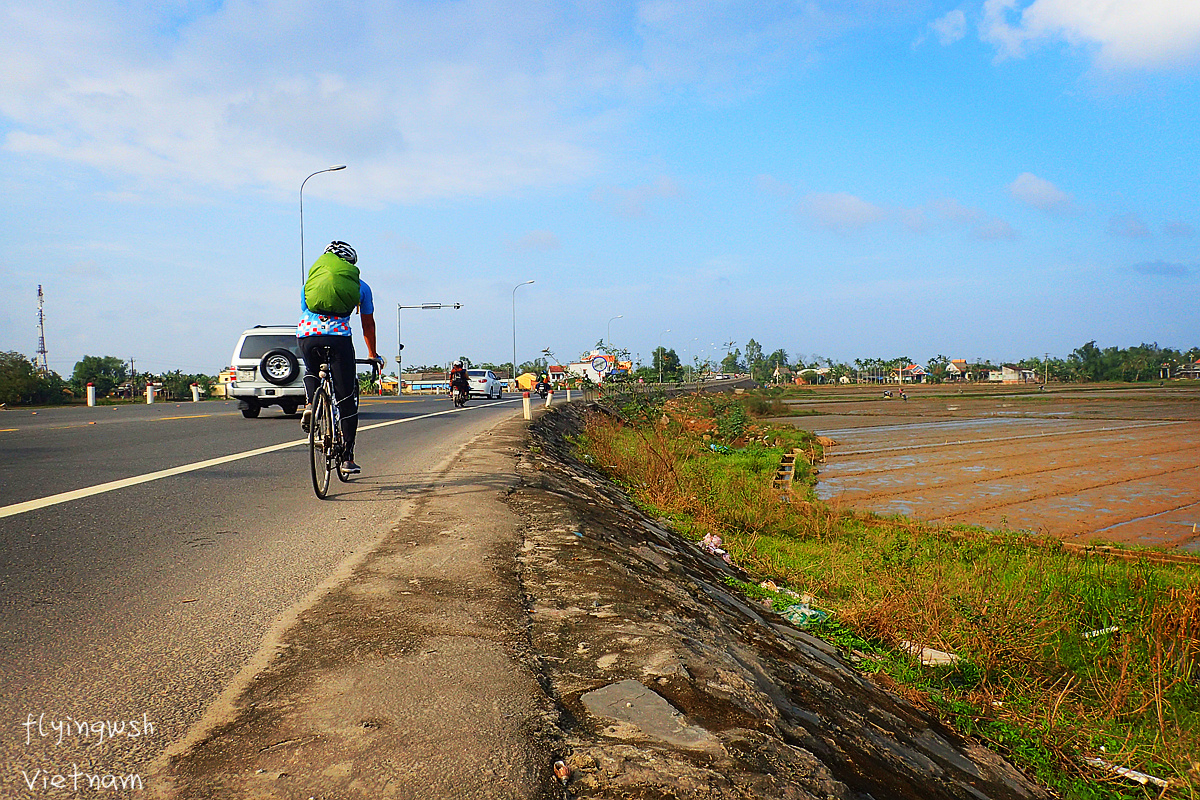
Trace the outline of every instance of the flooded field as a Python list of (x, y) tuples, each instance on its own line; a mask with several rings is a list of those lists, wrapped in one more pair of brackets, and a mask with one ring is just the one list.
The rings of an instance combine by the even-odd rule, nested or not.
[(812, 395), (789, 402), (792, 407), (820, 414), (788, 421), (834, 440), (820, 473), (817, 493), (822, 499), (854, 508), (947, 524), (966, 523), (996, 529), (1028, 530), (1072, 541), (1106, 541), (1200, 552), (1200, 389), (1168, 387), (1129, 389), (1067, 387), (1040, 392), (1034, 387), (957, 387), (943, 386), (906, 386), (909, 399), (881, 399), (882, 390), (859, 387), (818, 387)]

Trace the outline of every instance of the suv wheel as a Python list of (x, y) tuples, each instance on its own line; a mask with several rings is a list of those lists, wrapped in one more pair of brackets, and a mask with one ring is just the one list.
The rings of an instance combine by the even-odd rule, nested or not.
[(259, 417), (260, 407), (257, 403), (250, 403), (241, 409), (243, 416), (248, 419)]
[(284, 414), (290, 416), (295, 416), (297, 413), (299, 405), (299, 401), (284, 401), (281, 405)]
[(283, 386), (292, 382), (299, 373), (299, 363), (294, 354), (286, 349), (278, 348), (267, 352), (260, 361), (260, 374), (269, 382), (278, 386)]

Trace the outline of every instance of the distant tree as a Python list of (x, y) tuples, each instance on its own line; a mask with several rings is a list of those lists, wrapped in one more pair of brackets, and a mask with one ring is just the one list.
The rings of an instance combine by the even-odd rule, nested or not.
[(752, 365), (763, 361), (763, 352), (760, 344), (751, 338), (746, 345), (745, 360), (748, 365)]
[(499, 377), (509, 377), (510, 364), (506, 362), (502, 364), (497, 364), (490, 362), (481, 362), (473, 365), (473, 368), (477, 369), (490, 370)]
[(755, 374), (752, 367), (752, 375), (761, 382), (764, 383), (772, 379), (777, 368), (784, 368), (789, 367), (787, 354), (785, 350), (781, 348), (773, 352), (769, 355), (762, 359), (761, 366), (759, 370), (759, 374)]
[(93, 383), (98, 397), (106, 397), (116, 385), (124, 382), (128, 378), (127, 364), (121, 359), (109, 356), (103, 357), (85, 355), (74, 367), (71, 382), (77, 393), (84, 394), (88, 383)]
[(525, 373), (531, 373), (537, 375), (547, 372), (548, 364), (545, 358), (539, 357), (529, 361), (524, 362), (518, 366), (517, 371), (518, 376)]
[(653, 351), (652, 358), (651, 370), (655, 379), (661, 374), (664, 380), (677, 380), (682, 366), (679, 357), (673, 349), (668, 349), (660, 346)]
[(720, 366), (722, 373), (740, 373), (745, 371), (745, 366), (741, 359), (743, 358), (739, 348), (735, 348), (729, 352), (721, 362)]
[(191, 384), (196, 383), (203, 394), (209, 394), (213, 385), (216, 381), (215, 377), (199, 374), (184, 374), (179, 370), (162, 374), (160, 378), (167, 397), (173, 399), (191, 399)]
[(0, 352), (0, 403), (11, 406), (26, 405), (61, 404), (64, 400), (64, 384), (60, 376), (53, 372), (39, 373), (32, 361), (19, 352)]
[(950, 360), (946, 355), (938, 354), (927, 362), (926, 369), (935, 382), (939, 383), (945, 380), (947, 368), (949, 366)]

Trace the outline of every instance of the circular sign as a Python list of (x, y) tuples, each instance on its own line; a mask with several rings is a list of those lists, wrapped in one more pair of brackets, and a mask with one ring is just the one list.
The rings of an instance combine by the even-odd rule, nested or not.
[(609, 369), (609, 362), (603, 355), (597, 355), (592, 358), (590, 364), (592, 370), (599, 374), (604, 374)]

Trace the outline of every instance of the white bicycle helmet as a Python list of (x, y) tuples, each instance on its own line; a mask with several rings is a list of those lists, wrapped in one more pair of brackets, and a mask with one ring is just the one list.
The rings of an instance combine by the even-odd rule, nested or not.
[(357, 260), (357, 255), (354, 249), (347, 243), (340, 241), (333, 241), (325, 249), (324, 253), (332, 253), (343, 260), (351, 264), (356, 264)]

